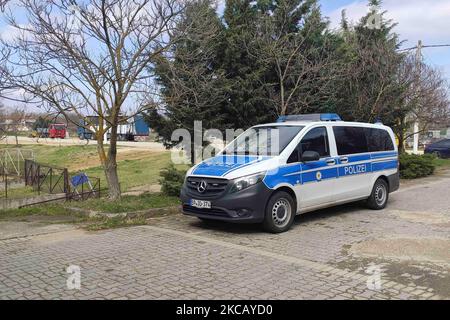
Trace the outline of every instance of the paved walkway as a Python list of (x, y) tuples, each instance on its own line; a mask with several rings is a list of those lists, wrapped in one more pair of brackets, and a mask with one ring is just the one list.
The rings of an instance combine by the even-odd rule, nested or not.
[[(73, 226), (45, 227), (40, 225), (41, 231), (30, 225), (19, 226), (6, 222), (0, 223), (0, 299), (320, 299), (450, 299), (450, 200), (449, 196), (450, 177), (442, 177), (422, 184), (408, 187), (392, 195), (388, 208), (382, 211), (365, 210), (359, 203), (307, 214), (297, 218), (291, 231), (277, 235), (263, 233), (258, 226), (245, 226), (222, 224), (206, 225), (196, 219), (177, 215), (151, 220), (150, 225), (88, 233)], [(68, 290), (67, 281), (70, 275), (66, 271), (70, 265), (78, 266), (81, 272), (80, 289)], [(9, 225), (9, 231), (1, 233)]]

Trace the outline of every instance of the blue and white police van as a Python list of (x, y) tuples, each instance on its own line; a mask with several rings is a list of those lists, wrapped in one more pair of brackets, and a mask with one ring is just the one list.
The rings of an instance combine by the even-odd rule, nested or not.
[(293, 223), (295, 215), (341, 204), (356, 201), (365, 200), (369, 208), (376, 210), (384, 209), (391, 192), (398, 190), (399, 186), (398, 152), (393, 132), (390, 128), (380, 123), (372, 124), (341, 121), (338, 115), (332, 114), (286, 115), (274, 123), (254, 126), (240, 135), (223, 149), (219, 154), (196, 165), (188, 171), (180, 195), (184, 214), (197, 217), (203, 220), (219, 220), (246, 223), (262, 223), (267, 231), (277, 233), (287, 231)]

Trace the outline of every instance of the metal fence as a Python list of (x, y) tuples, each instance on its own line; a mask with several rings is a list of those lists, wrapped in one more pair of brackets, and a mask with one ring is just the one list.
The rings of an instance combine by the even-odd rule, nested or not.
[(68, 170), (65, 168), (61, 168), (38, 163), (34, 161), (26, 159), (24, 167), (24, 172), (25, 186), (32, 186), (33, 188), (38, 194), (43, 193), (51, 194), (62, 193), (69, 195), (70, 191), (69, 178)]
[[(94, 177), (88, 177), (84, 174), (79, 174), (70, 178), (68, 169), (44, 164), (29, 159), (23, 158), (22, 163), (14, 162), (14, 170), (9, 169), (4, 166), (5, 162), (0, 162), (0, 199), (21, 199), (29, 197), (36, 197), (36, 195), (61, 195), (49, 200), (48, 197), (43, 197), (44, 200), (25, 205), (30, 205), (59, 200), (70, 200), (81, 201), (93, 198), (101, 198), (101, 189), (100, 178)], [(81, 181), (74, 183), (75, 179), (81, 176), (85, 178)], [(9, 159), (11, 154), (9, 152), (6, 157)]]

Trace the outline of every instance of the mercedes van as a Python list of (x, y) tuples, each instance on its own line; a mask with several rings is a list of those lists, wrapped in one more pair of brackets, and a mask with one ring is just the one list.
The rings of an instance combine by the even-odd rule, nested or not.
[(301, 115), (283, 116), (275, 123), (254, 126), (243, 133), (225, 147), (219, 154), (196, 165), (188, 171), (180, 195), (184, 214), (197, 217), (203, 220), (219, 220), (244, 223), (262, 223), (267, 231), (277, 233), (287, 231), (293, 223), (295, 215), (354, 201), (365, 200), (369, 208), (376, 210), (385, 209), (390, 193), (399, 189), (399, 176), (398, 153), (393, 131), (381, 123), (372, 124), (341, 121), (338, 115), (332, 114)]

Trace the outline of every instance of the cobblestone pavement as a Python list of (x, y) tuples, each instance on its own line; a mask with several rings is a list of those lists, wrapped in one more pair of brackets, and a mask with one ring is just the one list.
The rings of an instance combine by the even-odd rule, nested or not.
[[(359, 204), (342, 206), (297, 217), (294, 227), (287, 233), (275, 235), (262, 232), (258, 226), (244, 226), (218, 223), (207, 225), (193, 218), (176, 215), (150, 220), (149, 225), (96, 232), (87, 232), (74, 228), (51, 228), (41, 232), (27, 232), (23, 234), (4, 233), (0, 242), (0, 299), (450, 299), (450, 201), (449, 197), (450, 177), (443, 177), (436, 181), (408, 187), (392, 195), (388, 208), (382, 211), (369, 211)], [(66, 270), (69, 265), (78, 265), (81, 271), (81, 288), (69, 291), (66, 282), (69, 276)]]

